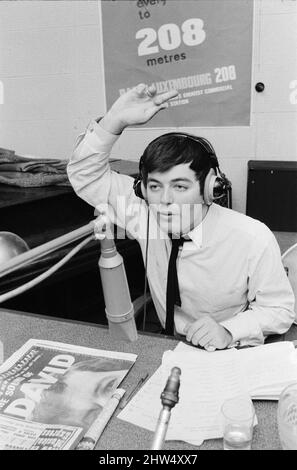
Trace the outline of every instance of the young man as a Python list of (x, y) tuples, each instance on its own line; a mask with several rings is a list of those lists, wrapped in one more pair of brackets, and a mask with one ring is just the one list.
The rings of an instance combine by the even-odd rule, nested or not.
[[(154, 140), (146, 149), (141, 160), (141, 180), (136, 195), (133, 189), (133, 178), (110, 171), (108, 158), (114, 143), (127, 126), (145, 123), (161, 110), (168, 106), (167, 101), (177, 94), (173, 91), (157, 96), (155, 88), (140, 84), (120, 97), (99, 122), (92, 122), (85, 134), (81, 136), (68, 166), (69, 179), (78, 195), (96, 207), (108, 202), (115, 214), (114, 221), (138, 241), (147, 265), (147, 274), (151, 293), (158, 316), (163, 327), (168, 326), (170, 295), (178, 295), (173, 301), (175, 332), (185, 336), (188, 341), (209, 350), (222, 349), (236, 345), (261, 345), (267, 335), (287, 332), (294, 319), (294, 296), (281, 262), (280, 251), (274, 236), (264, 224), (247, 216), (208, 202), (204, 188), (206, 180), (218, 163), (207, 141), (182, 134), (170, 133)], [(169, 294), (169, 278), (175, 275), (169, 274), (168, 265), (175, 265), (170, 256), (173, 251), (174, 239), (182, 237), (187, 240), (179, 249), (175, 294)], [(139, 188), (143, 199), (139, 198)]]

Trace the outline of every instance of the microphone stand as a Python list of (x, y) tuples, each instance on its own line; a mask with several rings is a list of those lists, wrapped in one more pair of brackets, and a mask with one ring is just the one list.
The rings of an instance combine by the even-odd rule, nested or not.
[[(101, 255), (99, 261), (99, 266), (103, 292), (106, 308), (105, 312), (108, 320), (110, 334), (117, 339), (121, 339), (125, 341), (134, 341), (138, 339), (137, 330), (134, 315), (134, 307), (131, 300), (123, 259), (117, 251), (113, 238), (104, 238), (100, 240), (101, 246)], [(36, 278), (17, 288), (4, 294), (0, 295), (0, 304), (5, 301), (22, 293), (33, 287), (54, 273), (62, 266), (84, 246), (91, 241), (97, 238), (94, 234), (94, 220), (90, 223), (64, 235), (18, 255), (12, 258), (0, 265), (0, 278), (15, 271), (52, 252), (84, 237), (89, 236), (83, 240), (62, 259), (58, 263)]]
[(150, 450), (158, 450), (162, 449), (166, 435), (171, 415), (171, 409), (178, 403), (179, 399), (179, 395), (178, 395), (180, 384), (180, 379), (181, 371), (179, 367), (175, 367), (171, 369), (171, 373), (168, 379), (165, 387), (161, 395), (161, 401), (163, 408), (160, 413), (159, 416), (152, 445)]
[(27, 251), (12, 258), (0, 266), (0, 278), (7, 275), (24, 266), (38, 259), (51, 253), (56, 250), (61, 248), (88, 235), (93, 234), (94, 230), (94, 223), (92, 220), (91, 222), (77, 229), (34, 248)]

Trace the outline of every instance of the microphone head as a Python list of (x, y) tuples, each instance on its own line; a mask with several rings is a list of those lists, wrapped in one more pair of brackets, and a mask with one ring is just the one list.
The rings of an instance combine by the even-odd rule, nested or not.
[(171, 373), (170, 377), (173, 379), (171, 380), (178, 380), (178, 381), (180, 380), (181, 370), (179, 367), (174, 367), (171, 369)]
[(12, 258), (16, 256), (29, 250), (29, 246), (27, 244), (22, 238), (15, 234), (11, 232), (2, 231), (0, 234), (0, 265), (8, 261)]
[(180, 381), (181, 369), (178, 367), (173, 367), (171, 370), (170, 376), (169, 376), (165, 387), (161, 395), (161, 399), (162, 405), (167, 407), (171, 409), (172, 408), (177, 404), (179, 400), (179, 396), (178, 394), (180, 385)]

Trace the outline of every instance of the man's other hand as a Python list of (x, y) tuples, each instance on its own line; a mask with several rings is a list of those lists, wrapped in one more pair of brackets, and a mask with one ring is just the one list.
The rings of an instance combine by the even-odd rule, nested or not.
[(223, 349), (227, 347), (231, 344), (232, 340), (232, 336), (229, 331), (219, 324), (213, 319), (210, 317), (205, 315), (198, 320), (192, 323), (188, 323), (183, 330), (187, 340), (196, 346), (200, 345), (207, 350), (212, 351), (216, 349)]

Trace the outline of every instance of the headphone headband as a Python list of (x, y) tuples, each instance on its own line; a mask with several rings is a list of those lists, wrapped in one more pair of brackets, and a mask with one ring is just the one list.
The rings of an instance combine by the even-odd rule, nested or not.
[[(214, 164), (213, 168), (219, 170), (219, 166), (217, 157), (214, 149), (212, 145), (206, 138), (197, 136), (191, 134), (180, 132), (169, 132), (171, 133), (163, 134), (163, 135), (156, 138), (152, 141), (151, 141), (149, 145), (153, 144), (156, 141), (161, 137), (166, 136), (170, 136), (183, 137), (183, 138), (191, 140), (201, 145), (208, 154), (210, 158), (213, 162)], [(139, 171), (140, 175), (142, 173), (143, 161), (143, 154), (140, 158), (139, 163)]]
[(193, 141), (198, 143), (206, 150), (208, 154), (211, 154), (216, 156), (214, 149), (212, 145), (206, 138), (197, 136), (191, 134), (180, 132), (172, 132), (164, 135), (170, 135), (178, 137), (182, 137)]

